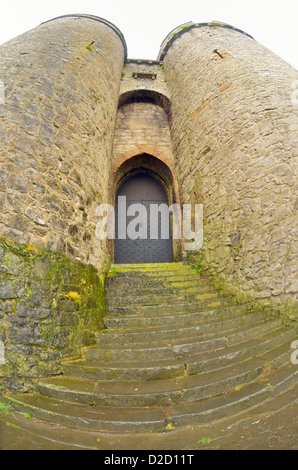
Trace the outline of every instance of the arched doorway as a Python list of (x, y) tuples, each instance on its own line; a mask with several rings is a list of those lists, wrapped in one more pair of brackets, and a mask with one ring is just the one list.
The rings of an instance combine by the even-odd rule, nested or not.
[(126, 175), (122, 180), (117, 190), (115, 203), (115, 225), (114, 258), (114, 263), (148, 263), (169, 262), (173, 262), (173, 246), (172, 239), (168, 196), (160, 178), (154, 172), (144, 168), (138, 168)]

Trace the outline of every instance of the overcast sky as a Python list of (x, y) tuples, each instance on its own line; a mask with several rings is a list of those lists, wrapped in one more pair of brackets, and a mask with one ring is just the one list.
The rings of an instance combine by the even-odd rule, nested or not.
[(128, 48), (128, 58), (156, 59), (162, 41), (172, 29), (188, 21), (199, 22), (222, 21), (247, 32), (259, 42), (284, 59), (298, 70), (298, 0), (155, 0), (84, 0), (52, 0), (48, 1), (36, 0), (2, 0), (0, 8), (0, 45), (9, 40), (49, 19), (65, 14), (78, 13), (85, 13), (102, 17), (115, 24), (124, 35)]

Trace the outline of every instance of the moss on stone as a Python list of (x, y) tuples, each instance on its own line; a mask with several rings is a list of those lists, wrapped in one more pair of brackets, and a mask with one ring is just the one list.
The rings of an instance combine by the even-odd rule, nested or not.
[[(1, 366), (1, 388), (13, 387), (23, 389), (23, 383), (38, 377), (61, 373), (61, 359), (80, 356), (81, 347), (96, 344), (96, 332), (104, 328), (105, 305), (104, 276), (101, 272), (101, 279), (96, 268), (90, 265), (85, 265), (79, 261), (70, 259), (66, 256), (24, 245), (19, 245), (9, 240), (0, 239), (0, 269), (5, 289), (0, 289), (1, 327), (1, 339), (5, 346), (5, 364)], [(14, 321), (9, 320), (14, 316)]]
[(70, 298), (74, 300), (76, 303), (80, 303), (81, 299), (81, 295), (78, 292), (74, 291), (69, 291), (67, 295), (66, 293), (65, 296), (66, 298)]

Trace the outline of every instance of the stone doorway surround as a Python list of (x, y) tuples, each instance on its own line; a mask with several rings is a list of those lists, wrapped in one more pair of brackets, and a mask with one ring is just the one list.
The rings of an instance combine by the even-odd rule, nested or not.
[[(110, 178), (109, 197), (109, 203), (115, 207), (116, 195), (121, 183), (130, 175), (132, 175), (139, 171), (140, 168), (150, 173), (155, 175), (155, 177), (163, 187), (167, 196), (169, 206), (175, 203), (180, 205), (180, 199), (178, 190), (178, 186), (173, 167), (170, 162), (166, 159), (159, 155), (158, 156), (140, 151), (133, 155), (130, 151), (127, 155), (122, 156), (113, 164)], [(176, 260), (180, 258), (182, 253), (182, 240), (172, 240), (173, 250), (173, 259)], [(112, 260), (114, 260), (114, 241), (112, 238), (109, 242), (109, 252)], [(169, 224), (172, 226), (172, 216)]]

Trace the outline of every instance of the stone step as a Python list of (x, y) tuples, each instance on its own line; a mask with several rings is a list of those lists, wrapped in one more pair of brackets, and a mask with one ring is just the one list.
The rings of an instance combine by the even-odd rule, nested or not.
[(195, 354), (186, 361), (186, 371), (188, 375), (191, 375), (225, 366), (226, 365), (243, 361), (251, 357), (256, 357), (260, 356), (263, 359), (270, 361), (270, 364), (278, 367), (287, 362), (288, 364), (291, 342), (297, 335), (297, 329), (278, 328), (265, 334), (259, 338), (247, 339), (247, 340), (228, 347), (222, 350), (216, 350)]
[(120, 273), (111, 277), (107, 277), (106, 286), (133, 286), (142, 287), (153, 288), (161, 286), (166, 287), (172, 287), (172, 284), (176, 284), (177, 286), (182, 285), (186, 286), (190, 283), (195, 283), (200, 285), (203, 287), (208, 286), (212, 286), (212, 282), (206, 279), (202, 278), (202, 276), (194, 274), (190, 271), (183, 273), (176, 271), (172, 271), (165, 274), (153, 273), (149, 275), (145, 275), (140, 273), (137, 275), (133, 273)]
[(105, 346), (98, 347), (98, 346), (86, 348), (84, 355), (87, 361), (103, 363), (107, 366), (112, 362), (119, 362), (119, 357), (125, 368), (127, 362), (141, 362), (148, 361), (148, 367), (152, 366), (151, 361), (158, 361), (163, 365), (167, 365), (162, 361), (172, 361), (178, 358), (185, 364), (191, 365), (194, 361), (193, 358), (197, 361), (203, 361), (202, 355), (207, 355), (208, 359), (213, 359), (213, 354), (221, 356), (220, 349), (224, 349), (226, 355), (232, 353), (246, 344), (254, 341), (258, 344), (268, 338), (273, 338), (274, 342), (274, 347), (278, 346), (278, 334), (285, 342), (289, 339), (294, 338), (297, 333), (297, 328), (288, 329), (280, 326), (276, 328), (272, 327), (265, 330), (263, 328), (259, 337), (254, 336), (255, 329), (249, 331), (247, 335), (239, 337), (239, 341), (228, 341), (236, 336), (232, 334), (225, 336), (221, 336), (209, 339), (186, 338), (178, 341), (167, 344), (166, 342), (156, 345), (151, 343), (135, 344), (126, 345), (125, 347), (115, 346), (113, 350)]
[(183, 425), (190, 426), (197, 423), (204, 424), (216, 419), (217, 420), (232, 414), (239, 415), (238, 419), (240, 419), (241, 413), (246, 412), (262, 403), (264, 407), (264, 402), (282, 392), (293, 389), (298, 391), (297, 381), (298, 377), (298, 369), (291, 364), (287, 363), (286, 365), (275, 370), (269, 374), (264, 374), (258, 377), (258, 379), (238, 386), (217, 396), (211, 396), (206, 399), (200, 401), (175, 405), (168, 408), (169, 413), (168, 418), (174, 427)]
[(261, 358), (253, 358), (242, 362), (226, 366), (222, 368), (190, 376), (178, 377), (174, 379), (166, 379), (146, 381), (134, 380), (117, 382), (111, 381), (98, 381), (62, 376), (50, 378), (36, 383), (36, 387), (42, 395), (62, 400), (87, 404), (91, 405), (132, 407), (147, 406), (163, 406), (199, 400), (213, 395), (217, 395), (256, 379), (268, 366), (268, 361)]
[(197, 280), (202, 280), (204, 279), (202, 275), (197, 273), (189, 267), (180, 267), (178, 268), (174, 268), (170, 270), (129, 270), (131, 269), (123, 270), (125, 269), (117, 270), (110, 270), (107, 276), (108, 280), (113, 279), (113, 283), (117, 279), (139, 279), (140, 281), (145, 280), (149, 282), (155, 282), (161, 280), (162, 282), (166, 282), (176, 280), (179, 278), (178, 280), (188, 280), (192, 279)]
[(123, 433), (134, 432), (144, 432), (161, 431), (165, 430), (167, 423), (167, 419), (166, 414), (163, 408), (155, 407), (148, 408), (148, 407), (133, 408), (89, 406), (78, 403), (62, 402), (58, 400), (40, 395), (26, 394), (18, 394), (9, 396), (10, 402), (14, 404), (17, 409), (37, 418), (61, 425), (68, 426), (75, 428), (106, 432), (119, 432)]
[(175, 309), (166, 309), (163, 312), (157, 311), (153, 308), (146, 309), (139, 313), (134, 312), (130, 313), (114, 313), (109, 314), (105, 317), (105, 321), (111, 318), (112, 320), (128, 318), (127, 319), (145, 318), (149, 320), (158, 318), (165, 319), (170, 316), (175, 317), (179, 315), (186, 315), (184, 316), (192, 315), (197, 316), (203, 318), (208, 318), (209, 315), (211, 318), (216, 316), (219, 318), (232, 314), (243, 313), (252, 311), (252, 306), (249, 302), (240, 304), (236, 303), (231, 305), (223, 306), (217, 306), (212, 308), (204, 306), (199, 307), (194, 309), (194, 311), (189, 312), (186, 310), (182, 311), (178, 311)]
[(149, 293), (158, 289), (175, 289), (193, 287), (197, 287), (202, 289), (211, 288), (215, 289), (215, 285), (209, 280), (198, 275), (194, 275), (190, 272), (188, 272), (184, 275), (179, 275), (176, 273), (172, 273), (172, 275), (164, 276), (147, 277), (140, 275), (137, 276), (133, 274), (130, 277), (126, 276), (118, 276), (108, 277), (105, 285), (107, 293), (117, 291), (117, 289), (129, 291), (127, 289), (135, 290), (139, 289), (139, 291), (144, 290), (148, 290)]
[(123, 329), (157, 327), (165, 327), (170, 326), (174, 327), (193, 326), (201, 324), (208, 324), (214, 330), (218, 325), (218, 331), (223, 331), (224, 329), (228, 329), (230, 324), (236, 324), (241, 323), (246, 324), (259, 319), (264, 319), (273, 315), (265, 310), (253, 312), (239, 306), (234, 306), (236, 308), (224, 310), (222, 312), (214, 311), (189, 312), (172, 315), (171, 314), (153, 317), (148, 316), (144, 317), (138, 315), (134, 316), (130, 315), (111, 316), (105, 317), (104, 324), (107, 329)]
[[(297, 391), (298, 391), (297, 385), (283, 391), (275, 390), (270, 397), (251, 407), (244, 403), (241, 411), (234, 413), (228, 413), (226, 417), (213, 422), (211, 426), (202, 424), (202, 430), (205, 429), (204, 440), (200, 439), (192, 448), (196, 451), (210, 449), (215, 450), (274, 450), (278, 448), (280, 450), (293, 450), (297, 449), (297, 422), (296, 418), (298, 405)], [(209, 440), (210, 444), (206, 445), (205, 440)], [(198, 427), (194, 425), (187, 429)], [(186, 429), (183, 426), (176, 429)]]
[(34, 418), (30, 419), (20, 413), (9, 415), (9, 419), (0, 413), (0, 433), (1, 437), (0, 450), (24, 450), (28, 451), (35, 450), (64, 450), (96, 450), (100, 448), (98, 441), (99, 436), (94, 433), (88, 432), (84, 432), (80, 429), (72, 429), (67, 427), (61, 426)]
[(185, 366), (183, 362), (176, 359), (170, 359), (158, 361), (142, 362), (140, 357), (138, 362), (129, 362), (131, 361), (121, 362), (118, 357), (118, 362), (108, 362), (96, 360), (80, 360), (63, 363), (63, 371), (65, 376), (84, 378), (91, 380), (117, 381), (130, 380), (140, 380), (145, 381), (167, 379), (172, 379), (176, 377), (183, 376), (185, 372)]
[(126, 306), (107, 306), (107, 315), (134, 315), (138, 314), (143, 315), (151, 315), (156, 316), (160, 314), (175, 313), (190, 312), (194, 312), (203, 309), (223, 308), (223, 307), (235, 305), (235, 299), (232, 297), (222, 298), (218, 297), (213, 299), (198, 301), (200, 300), (196, 300), (189, 302), (177, 303), (160, 305), (155, 303), (143, 305), (139, 303), (133, 304)]
[[(263, 426), (258, 437), (255, 422), (264, 422), (265, 418), (272, 417), (275, 422), (286, 422), (289, 426), (288, 419), (293, 416), (291, 409), (297, 405), (297, 374), (296, 369), (291, 371), (287, 370), (276, 371), (274, 377), (268, 375), (260, 383), (263, 389), (255, 389), (256, 382), (246, 384), (240, 389), (200, 402), (201, 408), (196, 410), (188, 409), (192, 404), (177, 405), (167, 408), (167, 423), (164, 430), (156, 432), (139, 430), (139, 432), (117, 430), (119, 423), (124, 429), (126, 422), (121, 412), (119, 421), (110, 421), (111, 425), (115, 425), (115, 432), (93, 431), (94, 419), (87, 414), (87, 420), (84, 419), (84, 412), (106, 413), (106, 409), (71, 403), (63, 413), (64, 403), (53, 400), (51, 404), (43, 402), (40, 407), (30, 407), (20, 399), (28, 395), (16, 396), (16, 407), (21, 407), (23, 412), (32, 414), (31, 420), (19, 413), (0, 416), (0, 433), (2, 437), (2, 450), (103, 450), (108, 451), (125, 450), (138, 451), (168, 449), (166, 450), (195, 449), (200, 448), (201, 436), (209, 437), (214, 448), (226, 450), (233, 442), (229, 434), (236, 428), (238, 442), (240, 433), (238, 424), (249, 422), (251, 432), (262, 440), (258, 448), (267, 448)], [(274, 439), (284, 438), (274, 427), (269, 433), (274, 431)], [(155, 415), (156, 408), (151, 407), (153, 415), (160, 423), (164, 416)], [(157, 424), (151, 420), (149, 412), (149, 421), (143, 423), (145, 427)], [(246, 442), (253, 448), (255, 443)], [(202, 448), (206, 448), (206, 444), (202, 443)], [(132, 418), (127, 423), (134, 422)], [(59, 407), (59, 413), (55, 408)], [(282, 420), (278, 417), (282, 414)], [(192, 421), (192, 425), (187, 424)], [(78, 427), (73, 424), (78, 423)]]
[(114, 279), (106, 283), (106, 294), (108, 298), (116, 296), (123, 293), (124, 295), (128, 293), (132, 296), (147, 295), (154, 295), (164, 293), (164, 294), (201, 293), (208, 291), (216, 290), (214, 285), (208, 282), (202, 282), (202, 280), (192, 280), (174, 281), (168, 280), (165, 282), (160, 281), (147, 283), (146, 281), (141, 281), (138, 279), (134, 279), (129, 281), (121, 279)]
[(192, 269), (190, 265), (186, 265), (179, 262), (173, 262), (169, 263), (149, 263), (141, 264), (143, 263), (137, 264), (112, 264), (109, 272), (128, 272), (137, 273), (141, 272), (143, 273), (158, 272), (162, 272), (162, 273), (170, 271), (170, 272), (178, 270), (185, 271), (189, 269)]
[[(196, 338), (197, 342), (204, 342), (208, 336), (215, 335), (219, 332), (215, 329), (212, 333), (212, 324), (200, 325), (171, 328), (158, 327), (138, 328), (123, 329), (115, 330), (110, 329), (102, 331), (97, 335), (99, 345), (109, 345), (112, 350), (114, 345), (119, 345), (152, 343), (152, 347), (160, 345), (161, 340), (171, 344), (176, 340), (183, 338)], [(267, 331), (281, 326), (281, 319), (264, 319), (244, 330), (240, 328), (234, 332), (226, 336), (229, 344), (233, 344), (242, 338), (257, 336)], [(210, 329), (207, 328), (210, 325)]]
[(124, 296), (115, 296), (107, 295), (106, 308), (110, 311), (115, 307), (123, 306), (124, 307), (128, 307), (135, 306), (137, 300), (138, 300), (137, 304), (140, 306), (145, 305), (156, 306), (165, 305), (188, 304), (191, 302), (203, 302), (203, 303), (211, 301), (214, 299), (221, 299), (222, 297), (219, 293), (213, 290), (208, 291), (199, 293), (195, 292), (187, 293), (176, 293), (168, 295), (169, 294), (162, 293), (154, 295), (147, 295), (142, 294), (140, 298), (138, 299), (138, 296), (128, 293)]
[[(178, 356), (183, 357), (205, 351), (209, 352), (214, 349), (231, 346), (256, 337), (255, 334), (262, 335), (268, 332), (282, 329), (280, 320), (275, 321), (264, 319), (259, 319), (259, 322), (252, 317), (249, 322), (242, 324), (237, 322), (226, 325), (226, 329), (220, 322), (213, 324), (203, 325), (200, 334), (193, 336), (184, 336), (184, 333), (178, 338), (173, 338), (169, 340), (167, 335), (166, 339), (162, 340), (156, 341), (156, 334), (153, 333), (152, 342), (141, 342), (137, 341), (125, 342), (116, 341), (114, 347), (109, 343), (103, 344), (85, 349), (85, 355), (88, 360), (103, 360), (107, 362), (117, 360), (121, 354), (121, 360), (126, 361), (127, 359), (142, 358), (142, 360), (171, 359)], [(208, 334), (204, 334), (205, 327)], [(245, 325), (247, 330), (242, 330)], [(293, 330), (289, 330), (290, 335)]]
[[(204, 351), (209, 351), (227, 346), (227, 338), (224, 334), (220, 336), (216, 334), (208, 338), (193, 336), (185, 337), (182, 335), (179, 337), (170, 339), (162, 339), (158, 340), (153, 337), (151, 342), (142, 341), (140, 342), (136, 341), (126, 342), (124, 338), (123, 343), (114, 347), (117, 356), (117, 351), (123, 351), (125, 356), (126, 354), (136, 356), (141, 353), (149, 361), (149, 356), (151, 356), (151, 360), (155, 360), (154, 358), (160, 359), (164, 358), (164, 360), (173, 358), (174, 354), (180, 353), (181, 357), (185, 354), (192, 354), (190, 353), (197, 350)], [(107, 343), (88, 348), (85, 353), (89, 360), (98, 360), (98, 352), (102, 357), (104, 356), (106, 362), (109, 356), (104, 353), (107, 351), (111, 351), (111, 344)], [(157, 352), (153, 352), (156, 348)], [(137, 350), (137, 354), (133, 352)]]
[[(272, 397), (286, 392), (291, 397), (295, 396), (295, 388), (297, 391), (297, 368), (289, 365), (278, 369), (258, 381), (250, 382), (244, 384), (218, 396), (209, 397), (198, 402), (184, 403), (165, 408), (156, 406), (135, 408), (90, 406), (78, 403), (63, 402), (49, 397), (27, 394), (17, 395), (11, 395), (7, 397), (17, 410), (27, 413), (34, 417), (64, 426), (92, 431), (129, 433), (134, 432), (165, 432), (169, 423), (173, 427), (207, 423), (233, 415), (240, 414), (267, 401), (272, 401)], [(293, 389), (291, 393), (286, 390)]]
[[(244, 314), (253, 312), (252, 307), (249, 303), (245, 303), (241, 304), (235, 304), (223, 307), (207, 308), (202, 307), (197, 309), (193, 312), (175, 312), (167, 311), (162, 313), (158, 312), (156, 316), (155, 310), (147, 310), (141, 314), (114, 314), (107, 315), (104, 320), (104, 322), (115, 322), (123, 322), (123, 327), (125, 327), (126, 322), (130, 322), (131, 319), (133, 322), (144, 321), (143, 327), (145, 327), (156, 324), (156, 326), (160, 320), (162, 324), (166, 324), (169, 318), (188, 318), (190, 317), (196, 319), (196, 322), (208, 320), (212, 321), (216, 319), (223, 319), (230, 316)], [(272, 313), (268, 310), (268, 316)], [(164, 319), (165, 323), (162, 323)]]
[[(113, 361), (111, 358), (107, 360), (94, 351), (94, 356), (90, 359), (65, 362), (63, 366), (64, 375), (84, 378), (92, 380), (113, 380), (117, 381), (126, 380), (156, 380), (168, 378), (172, 378), (184, 375), (193, 375), (198, 373), (216, 369), (234, 363), (243, 361), (247, 359), (258, 355), (269, 354), (267, 351), (274, 348), (273, 356), (269, 361), (279, 366), (289, 361), (290, 345), (289, 341), (296, 337), (297, 332), (296, 328), (291, 330), (280, 328), (269, 333), (258, 339), (248, 340), (244, 342), (228, 348), (223, 347), (212, 350), (207, 353), (199, 349), (190, 356), (185, 345), (182, 352), (170, 350), (169, 358), (165, 359), (163, 352), (160, 352), (160, 358), (155, 360), (142, 357), (142, 353), (138, 349), (133, 361), (123, 359), (123, 350)], [(279, 346), (281, 341), (286, 343)], [(126, 352), (135, 352), (133, 349)], [(121, 362), (118, 361), (121, 354)]]

